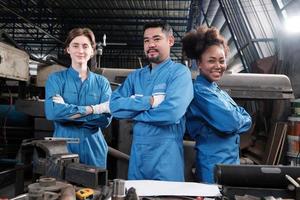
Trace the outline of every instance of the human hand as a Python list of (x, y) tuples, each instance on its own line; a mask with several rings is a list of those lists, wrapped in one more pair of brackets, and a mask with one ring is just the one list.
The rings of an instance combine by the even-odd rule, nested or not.
[(65, 104), (64, 100), (60, 95), (56, 94), (56, 96), (52, 97), (53, 102), (60, 104)]
[(93, 114), (93, 109), (91, 105), (90, 106), (86, 106), (86, 115)]
[(106, 102), (99, 104), (95, 105), (91, 105), (91, 106), (93, 110), (93, 114), (99, 114), (106, 113), (110, 113), (109, 102), (108, 100), (107, 102)]
[(159, 105), (164, 101), (165, 97), (165, 95), (161, 94), (157, 95), (152, 96), (153, 99), (152, 104), (152, 108), (155, 108), (159, 106), (157, 105)]

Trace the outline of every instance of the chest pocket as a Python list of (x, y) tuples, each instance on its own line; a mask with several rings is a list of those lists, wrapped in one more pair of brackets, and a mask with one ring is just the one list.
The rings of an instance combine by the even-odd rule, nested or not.
[(87, 94), (86, 99), (87, 97), (86, 101), (87, 106), (88, 105), (92, 105), (99, 104), (100, 102), (100, 90), (99, 93), (91, 92)]
[(77, 92), (73, 91), (64, 91), (63, 96), (64, 101), (69, 104), (73, 104), (77, 105), (78, 103), (78, 96)]
[(68, 78), (69, 77), (64, 77), (62, 87), (62, 96), (65, 102), (69, 104), (73, 104), (78, 105), (78, 93), (74, 84), (73, 85), (73, 80)]

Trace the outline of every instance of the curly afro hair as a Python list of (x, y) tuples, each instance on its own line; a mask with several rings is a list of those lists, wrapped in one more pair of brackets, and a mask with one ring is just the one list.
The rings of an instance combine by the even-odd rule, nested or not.
[(213, 45), (217, 45), (223, 47), (226, 57), (230, 49), (229, 48), (227, 44), (227, 43), (222, 35), (220, 35), (219, 30), (215, 27), (208, 28), (204, 26), (201, 26), (196, 29), (189, 32), (183, 37), (182, 42), (182, 48), (184, 55), (191, 59), (199, 59), (206, 49)]

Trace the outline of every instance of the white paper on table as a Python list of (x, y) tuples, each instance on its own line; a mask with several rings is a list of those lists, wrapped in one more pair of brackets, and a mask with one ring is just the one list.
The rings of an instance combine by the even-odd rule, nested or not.
[(138, 196), (197, 196), (210, 197), (221, 196), (220, 191), (217, 184), (206, 184), (191, 182), (178, 182), (164, 181), (142, 180), (127, 180), (129, 181), (125, 181), (125, 187), (127, 190), (131, 187), (135, 188)]

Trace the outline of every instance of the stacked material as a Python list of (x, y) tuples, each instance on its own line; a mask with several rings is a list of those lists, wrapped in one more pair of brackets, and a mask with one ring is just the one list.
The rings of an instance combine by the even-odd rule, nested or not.
[(292, 116), (288, 118), (289, 123), (288, 136), (287, 135), (288, 143), (288, 149), (287, 156), (289, 161), (291, 165), (300, 165), (300, 99), (294, 99), (296, 100), (291, 100)]

